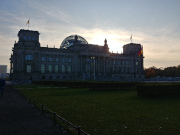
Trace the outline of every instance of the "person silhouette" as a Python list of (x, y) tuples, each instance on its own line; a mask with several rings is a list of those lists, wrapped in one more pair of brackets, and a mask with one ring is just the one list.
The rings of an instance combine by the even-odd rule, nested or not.
[(1, 78), (0, 80), (1, 92), (1, 96), (3, 96), (3, 93), (5, 84), (5, 80)]

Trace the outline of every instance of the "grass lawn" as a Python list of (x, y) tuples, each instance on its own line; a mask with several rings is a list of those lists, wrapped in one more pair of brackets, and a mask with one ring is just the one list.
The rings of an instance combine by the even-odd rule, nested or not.
[(37, 99), (38, 102), (43, 104), (51, 110), (55, 112), (69, 121), (75, 125), (80, 126), (83, 130), (92, 135), (133, 135), (149, 135), (180, 134), (180, 99), (177, 97), (150, 98), (137, 97), (136, 90), (109, 91), (91, 91), (85, 88), (74, 89), (66, 88), (55, 88), (46, 86), (30, 85), (27, 86), (14, 86), (17, 88), (21, 88), (19, 90), (32, 98)]

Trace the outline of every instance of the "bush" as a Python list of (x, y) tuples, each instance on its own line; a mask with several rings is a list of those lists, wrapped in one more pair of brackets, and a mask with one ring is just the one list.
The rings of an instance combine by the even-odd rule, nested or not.
[(35, 84), (47, 85), (51, 85), (59, 87), (63, 87), (76, 88), (89, 88), (91, 90), (101, 91), (104, 90), (118, 90), (131, 89), (135, 88), (135, 85), (139, 83), (135, 82), (104, 82), (88, 81), (38, 81), (34, 82), (31, 82)]
[(85, 88), (89, 87), (89, 82), (83, 81), (35, 81), (37, 82), (33, 82), (31, 83), (45, 85), (50, 85), (58, 87), (64, 87), (77, 88), (84, 87)]
[(143, 84), (139, 84), (137, 85), (136, 86), (137, 95), (140, 96), (146, 97), (148, 96), (152, 97), (167, 96), (178, 95), (179, 97), (180, 93), (180, 83), (170, 83), (166, 84), (162, 83), (154, 84), (147, 83)]
[(91, 82), (89, 85), (90, 90), (99, 90), (97, 91), (102, 90), (120, 90), (129, 89), (133, 89), (137, 83), (131, 82)]

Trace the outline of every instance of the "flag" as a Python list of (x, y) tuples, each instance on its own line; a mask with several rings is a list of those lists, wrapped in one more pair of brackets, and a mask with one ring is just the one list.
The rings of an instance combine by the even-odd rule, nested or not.
[(29, 19), (26, 24), (26, 25), (29, 24)]
[(143, 46), (141, 49), (141, 54), (143, 54)]
[(143, 46), (139, 52), (138, 53), (139, 58), (143, 53)]
[(139, 58), (141, 55), (141, 49), (138, 53)]

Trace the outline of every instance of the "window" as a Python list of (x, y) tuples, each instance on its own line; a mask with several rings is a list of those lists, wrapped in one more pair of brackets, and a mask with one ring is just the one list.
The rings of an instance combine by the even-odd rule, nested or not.
[(58, 65), (55, 65), (55, 73), (58, 73)]
[(65, 70), (65, 65), (62, 65), (62, 71), (64, 74)]
[(136, 72), (137, 73), (139, 73), (139, 69), (137, 67)]
[(28, 60), (33, 60), (33, 56), (28, 54), (28, 55), (25, 56), (25, 59)]
[(127, 71), (127, 73), (130, 73), (130, 68), (128, 66)]
[(69, 64), (68, 69), (68, 73), (71, 73), (71, 66)]
[(31, 73), (31, 65), (27, 65), (27, 73)]
[(126, 67), (123, 67), (123, 73), (126, 73)]
[(119, 75), (122, 71), (121, 70), (121, 67), (119, 67)]
[(49, 73), (52, 73), (52, 65), (48, 65), (48, 69)]
[(28, 37), (24, 36), (24, 40), (28, 39), (26, 38)]
[(120, 61), (118, 59), (118, 65), (120, 65)]
[(65, 62), (65, 58), (62, 58), (62, 62)]
[(112, 73), (113, 69), (114, 68), (110, 67), (110, 73)]
[(136, 65), (137, 67), (139, 63), (137, 62), (139, 61), (136, 61)]
[(69, 60), (70, 64), (72, 61), (70, 57)]
[(60, 61), (59, 60), (59, 58), (56, 58), (56, 62)]
[(42, 57), (42, 61), (45, 61), (45, 57)]
[(49, 57), (48, 61), (49, 60), (50, 63), (52, 61), (52, 57)]
[(29, 40), (31, 40), (31, 37), (28, 37)]
[(129, 61), (126, 61), (127, 66), (129, 63)]
[(116, 73), (117, 69), (117, 67), (114, 67), (114, 73)]
[(43, 63), (41, 66), (41, 73), (45, 73), (45, 65)]
[(115, 73), (115, 67), (113, 67), (113, 73)]
[(116, 64), (115, 59), (113, 63)]
[(35, 37), (33, 37), (32, 40), (35, 41)]

